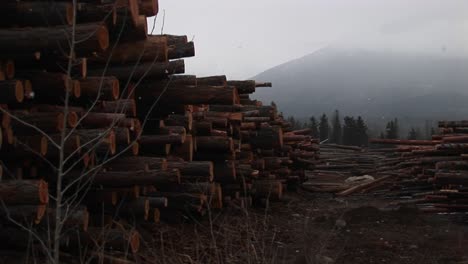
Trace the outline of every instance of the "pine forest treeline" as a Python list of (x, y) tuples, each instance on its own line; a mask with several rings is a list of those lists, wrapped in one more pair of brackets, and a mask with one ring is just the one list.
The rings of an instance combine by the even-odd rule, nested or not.
[(311, 136), (320, 139), (321, 142), (358, 146), (367, 146), (369, 137), (377, 137), (389, 139), (397, 139), (401, 138), (412, 139), (425, 139), (435, 133), (434, 129), (430, 128), (426, 133), (421, 132), (421, 128), (410, 126), (407, 130), (407, 134), (402, 132), (400, 128), (400, 121), (396, 118), (389, 120), (382, 131), (369, 131), (368, 125), (362, 116), (349, 116), (351, 115), (342, 116), (339, 110), (335, 110), (330, 118), (324, 113), (319, 116), (311, 116), (307, 121), (297, 119), (291, 116), (287, 119), (295, 129), (309, 128)]

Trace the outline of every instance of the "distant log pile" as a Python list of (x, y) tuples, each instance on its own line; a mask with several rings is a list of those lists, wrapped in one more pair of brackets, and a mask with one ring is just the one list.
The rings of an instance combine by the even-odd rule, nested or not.
[[(415, 204), (423, 211), (437, 213), (468, 212), (468, 121), (442, 121), (438, 123), (440, 133), (432, 136), (431, 140), (375, 139), (370, 140), (371, 148), (362, 150), (349, 148), (345, 150), (343, 145), (331, 147), (326, 145), (320, 145), (320, 161), (326, 165), (315, 165), (315, 170), (307, 173), (308, 181), (303, 184), (303, 188), (312, 191), (319, 191), (332, 192), (340, 196), (362, 193), (370, 193), (390, 199), (394, 205)], [(329, 152), (333, 149), (333, 154)]]
[[(1, 171), (0, 194), (2, 201), (2, 223), (5, 227), (0, 235), (9, 241), (1, 244), (9, 250), (37, 250), (42, 245), (13, 223), (22, 222), (41, 235), (58, 219), (56, 207), (57, 184), (62, 183), (63, 200), (74, 204), (62, 205), (65, 219), (61, 224), (75, 232), (63, 232), (63, 242), (46, 240), (45, 245), (61, 243), (60, 249), (71, 255), (84, 252), (104, 263), (134, 263), (143, 236), (140, 224), (153, 225), (159, 222), (202, 217), (210, 210), (226, 207), (245, 208), (254, 205), (262, 206), (272, 201), (281, 199), (285, 188), (294, 189), (304, 178), (304, 170), (314, 163), (319, 145), (304, 131), (291, 131), (290, 126), (278, 113), (276, 106), (264, 105), (248, 96), (259, 87), (271, 87), (271, 83), (258, 83), (252, 80), (232, 82), (222, 75), (203, 77), (186, 75), (183, 58), (195, 55), (194, 44), (184, 36), (147, 34), (146, 16), (155, 16), (159, 10), (157, 0), (126, 0), (122, 1), (79, 1), (75, 9), (72, 3), (31, 1), (7, 1), (0, 13), (0, 49), (1, 131)], [(121, 252), (130, 252), (135, 255), (122, 258)], [(69, 44), (74, 39), (73, 49)]]

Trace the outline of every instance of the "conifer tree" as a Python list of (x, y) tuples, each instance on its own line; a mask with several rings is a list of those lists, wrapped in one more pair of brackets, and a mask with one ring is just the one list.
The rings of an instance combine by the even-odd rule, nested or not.
[(314, 138), (319, 138), (319, 132), (318, 125), (317, 121), (313, 115), (309, 120), (310, 122), (308, 127), (311, 129), (311, 136)]
[(356, 130), (357, 138), (357, 142), (359, 146), (367, 146), (368, 144), (369, 135), (368, 134), (368, 130), (367, 126), (365, 122), (362, 118), (361, 116), (358, 116), (356, 123)]
[(321, 119), (320, 117), (319, 130), (320, 140), (323, 141), (329, 138), (329, 126), (328, 117), (325, 115), (327, 114), (322, 114)]
[(334, 143), (339, 144), (341, 143), (342, 133), (342, 129), (340, 117), (339, 112), (338, 110), (335, 110), (332, 123), (332, 134), (330, 140)]

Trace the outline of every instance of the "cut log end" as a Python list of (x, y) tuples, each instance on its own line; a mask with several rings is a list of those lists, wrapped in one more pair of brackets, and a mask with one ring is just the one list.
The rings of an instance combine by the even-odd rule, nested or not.
[(47, 204), (49, 200), (48, 185), (48, 183), (42, 180), (39, 180), (38, 185), (38, 190), (39, 200), (41, 203), (42, 204)]
[(48, 148), (48, 139), (44, 136), (42, 136), (40, 140), (40, 154), (44, 156), (47, 154)]
[(15, 97), (16, 101), (20, 103), (24, 100), (25, 94), (25, 92), (23, 84), (21, 81), (16, 81), (15, 88)]
[(101, 51), (105, 51), (109, 46), (109, 34), (108, 29), (104, 26), (100, 26), (102, 27), (99, 27), (96, 33), (96, 34)]
[(73, 85), (72, 91), (71, 91), (73, 96), (77, 98), (79, 98), (81, 95), (81, 91), (80, 82), (77, 80), (73, 80), (72, 87)]
[(132, 145), (132, 146), (131, 150), (133, 155), (136, 156), (138, 156), (139, 152), (139, 149), (140, 147), (138, 142), (134, 142)]
[(27, 99), (32, 99), (34, 98), (34, 94), (31, 81), (29, 80), (25, 80), (23, 81), (24, 97)]
[(130, 247), (133, 253), (134, 253), (138, 252), (140, 245), (140, 236), (138, 232), (137, 231), (133, 231), (130, 233), (129, 240)]
[(70, 127), (76, 127), (78, 123), (79, 118), (77, 113), (75, 112), (69, 112), (67, 118), (67, 122)]

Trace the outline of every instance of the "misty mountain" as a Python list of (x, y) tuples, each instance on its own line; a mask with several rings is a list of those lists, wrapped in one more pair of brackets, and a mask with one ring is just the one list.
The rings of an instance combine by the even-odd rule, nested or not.
[(267, 102), (274, 101), (286, 115), (293, 115), (300, 118), (323, 113), (332, 113), (333, 109), (338, 109), (344, 114), (365, 116), (369, 120), (386, 120), (393, 117), (399, 117), (405, 120), (420, 120), (459, 119), (468, 118), (468, 59), (447, 57), (357, 50), (345, 50), (334, 48), (326, 48), (312, 54), (293, 60), (270, 69), (254, 77), (258, 81), (273, 81), (273, 88), (262, 88), (257, 90), (253, 97)]

